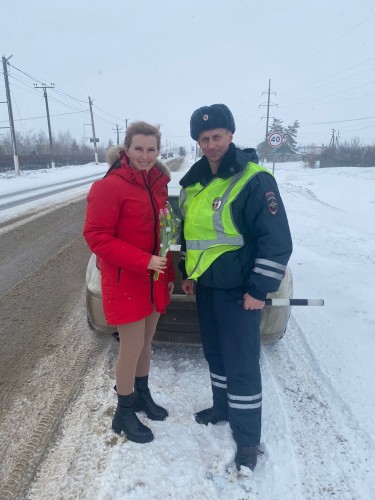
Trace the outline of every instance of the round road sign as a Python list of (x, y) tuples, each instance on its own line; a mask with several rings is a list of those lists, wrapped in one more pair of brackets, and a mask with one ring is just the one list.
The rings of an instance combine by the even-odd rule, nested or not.
[(268, 142), (271, 147), (277, 147), (281, 146), (284, 140), (283, 136), (279, 133), (271, 133), (268, 138)]

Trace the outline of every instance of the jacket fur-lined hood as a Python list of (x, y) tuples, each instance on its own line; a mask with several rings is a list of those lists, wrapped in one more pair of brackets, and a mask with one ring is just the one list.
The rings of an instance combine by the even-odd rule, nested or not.
[[(121, 158), (125, 152), (125, 145), (119, 146), (113, 146), (108, 149), (105, 155), (105, 159), (110, 168), (115, 168), (117, 162), (120, 167)], [(156, 166), (159, 170), (170, 178), (171, 178), (171, 174), (169, 169), (164, 163), (157, 159), (155, 163)]]

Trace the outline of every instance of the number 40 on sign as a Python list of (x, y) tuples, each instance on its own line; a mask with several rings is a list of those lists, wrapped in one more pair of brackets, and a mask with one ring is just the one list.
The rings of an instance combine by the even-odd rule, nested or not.
[(282, 144), (284, 140), (283, 136), (279, 133), (271, 133), (268, 138), (268, 142), (270, 146), (276, 148), (282, 145)]

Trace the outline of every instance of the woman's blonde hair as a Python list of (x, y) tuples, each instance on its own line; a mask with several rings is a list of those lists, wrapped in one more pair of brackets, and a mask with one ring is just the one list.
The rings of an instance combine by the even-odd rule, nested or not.
[(126, 148), (130, 148), (132, 141), (134, 135), (140, 135), (138, 134), (149, 136), (155, 136), (157, 143), (157, 149), (160, 150), (161, 144), (161, 134), (159, 126), (154, 126), (143, 121), (138, 121), (130, 124), (126, 131), (124, 143)]

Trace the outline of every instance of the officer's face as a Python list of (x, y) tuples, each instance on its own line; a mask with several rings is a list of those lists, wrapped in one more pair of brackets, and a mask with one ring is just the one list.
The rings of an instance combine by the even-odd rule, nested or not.
[(199, 136), (198, 143), (203, 153), (207, 158), (210, 163), (219, 164), (221, 160), (227, 151), (231, 142), (232, 142), (233, 136), (231, 132), (223, 128), (218, 128), (210, 130), (201, 132)]

